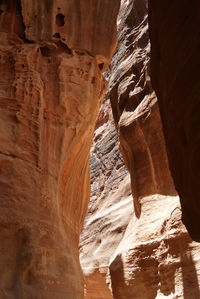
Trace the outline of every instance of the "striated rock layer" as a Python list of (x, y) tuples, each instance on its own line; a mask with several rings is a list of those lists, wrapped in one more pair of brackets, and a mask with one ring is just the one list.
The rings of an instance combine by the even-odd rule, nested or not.
[(89, 299), (112, 298), (111, 293), (106, 283), (106, 275), (108, 268), (110, 258), (114, 253), (123, 236), (132, 215), (133, 208), (129, 175), (124, 165), (119, 149), (116, 130), (112, 116), (109, 101), (105, 99), (100, 111), (97, 121), (93, 144), (91, 149), (90, 156), (91, 195), (87, 217), (86, 217), (80, 239), (80, 260), (85, 278), (85, 298)]
[(88, 156), (93, 134), (97, 112), (106, 89), (106, 85), (101, 73), (108, 63), (114, 48), (116, 39), (115, 25), (119, 4), (117, 0), (85, 1), (30, 1), (0, 0), (0, 145), (0, 203), (1, 207), (0, 222), (0, 298), (83, 298), (83, 279), (78, 257), (78, 241), (89, 198), (89, 175)]
[(180, 196), (183, 215), (183, 221), (193, 239), (200, 241), (200, 232), (199, 228), (200, 222), (200, 197), (199, 178), (200, 164), (199, 153), (200, 149), (199, 134), (200, 121), (199, 114), (200, 110), (199, 93), (199, 55), (200, 21), (199, 17), (200, 11), (200, 2), (196, 0), (191, 5), (186, 1), (177, 0), (172, 2), (164, 1), (149, 0), (149, 14), (151, 46), (151, 71), (152, 83), (158, 97), (165, 137), (170, 167), (176, 188)]
[[(95, 170), (99, 168), (99, 162), (103, 163), (102, 170), (112, 163), (114, 170), (115, 166), (111, 158), (113, 156), (112, 147), (108, 150), (107, 142), (102, 141), (113, 131), (107, 121), (106, 133), (98, 128), (95, 133), (94, 146), (107, 156), (98, 156), (98, 165), (95, 159), (91, 158), (92, 182), (103, 182), (103, 187), (98, 183), (92, 198), (81, 239), (81, 262), (86, 280), (86, 298), (144, 299), (165, 298), (199, 298), (200, 272), (199, 244), (192, 241), (181, 221), (181, 209), (179, 199), (176, 193), (170, 173), (157, 100), (156, 96), (152, 89), (149, 77), (150, 47), (148, 35), (148, 29), (146, 1), (137, 0), (133, 1), (124, 1), (118, 22), (119, 26), (118, 47), (113, 57), (106, 77), (109, 81), (109, 90), (106, 96), (111, 102), (115, 122), (118, 132), (121, 149), (125, 163), (130, 173), (131, 179), (131, 189), (134, 201), (134, 214), (130, 213), (130, 189), (128, 181), (125, 189), (126, 177), (114, 190), (114, 194), (105, 192), (105, 196), (101, 195), (107, 187), (110, 177), (106, 175), (106, 171), (98, 172), (98, 177), (94, 175)], [(112, 294), (106, 292), (106, 282)], [(99, 129), (104, 135), (99, 139)], [(95, 154), (92, 150), (91, 157)]]
[(136, 0), (131, 2), (127, 8), (119, 26), (118, 47), (112, 59), (108, 76), (109, 80), (109, 91), (107, 97), (109, 97), (111, 102), (114, 119), (119, 132), (120, 148), (124, 158), (125, 163), (131, 175), (132, 190), (135, 206), (135, 213), (139, 218), (141, 209), (140, 198), (157, 193), (167, 195), (172, 195), (176, 194), (169, 171), (167, 157), (157, 101), (155, 94), (151, 87), (149, 74), (150, 46), (148, 34), (147, 13), (145, 5), (146, 1), (140, 1)]

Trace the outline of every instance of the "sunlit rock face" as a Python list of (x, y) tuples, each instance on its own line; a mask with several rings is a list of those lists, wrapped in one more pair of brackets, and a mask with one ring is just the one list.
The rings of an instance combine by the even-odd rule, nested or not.
[(125, 167), (120, 153), (116, 129), (113, 121), (111, 107), (109, 101), (105, 99), (100, 111), (97, 121), (96, 126), (93, 143), (90, 154), (91, 197), (88, 209), (88, 213), (84, 223), (83, 229), (80, 240), (80, 260), (85, 278), (85, 298), (89, 299), (112, 298), (111, 292), (106, 283), (106, 276), (108, 269), (110, 258), (114, 253), (118, 246), (124, 234), (133, 212), (133, 207), (130, 184), (130, 180), (128, 172)]
[(116, 44), (116, 23), (119, 1), (28, 1), (0, 0), (0, 163), (0, 203), (1, 207), (0, 220), (0, 298), (60, 298), (83, 298), (83, 277), (79, 262), (78, 243), (80, 232), (87, 208), (90, 193), (88, 157), (97, 114), (106, 89), (105, 81), (102, 76), (102, 72), (109, 60)]
[[(100, 113), (101, 125), (97, 125), (90, 162), (92, 182), (92, 197), (80, 242), (81, 262), (86, 281), (85, 298), (145, 299), (164, 298), (199, 298), (200, 271), (199, 244), (192, 241), (186, 229), (181, 221), (181, 209), (179, 199), (175, 190), (169, 169), (159, 110), (156, 96), (152, 89), (149, 76), (150, 52), (150, 46), (148, 32), (146, 1), (137, 0), (124, 2), (118, 18), (118, 47), (113, 57), (106, 77), (109, 83), (109, 88), (104, 104), (110, 99), (115, 123), (118, 132), (120, 149), (131, 178), (131, 186), (124, 176), (122, 183), (116, 185), (112, 180), (113, 193), (104, 192), (111, 181), (107, 173), (107, 168), (116, 169), (111, 157), (115, 156), (111, 145), (115, 137), (111, 137), (113, 130), (106, 114)], [(133, 195), (134, 207), (131, 203), (130, 191)], [(104, 105), (101, 111), (107, 111)], [(120, 178), (121, 171), (117, 174)], [(122, 161), (119, 156), (118, 161)]]
[(199, 53), (200, 47), (199, 43), (200, 33), (199, 19), (200, 5), (200, 1), (194, 1), (191, 7), (187, 1), (181, 1), (177, 0), (169, 5), (169, 1), (163, 1), (149, 0), (149, 15), (152, 58), (151, 69), (153, 86), (157, 94), (161, 113), (170, 167), (176, 188), (180, 196), (184, 222), (193, 239), (200, 241), (200, 232), (199, 228), (200, 222), (200, 197), (199, 178), (200, 162), (199, 158), (200, 138), (199, 132), (200, 122), (199, 113), (200, 109), (199, 94)]
[(151, 87), (149, 74), (150, 46), (148, 32), (146, 1), (133, 1), (128, 6), (121, 20), (119, 27), (118, 47), (112, 59), (109, 75), (109, 91), (107, 97), (110, 97), (115, 122), (119, 132), (120, 146), (126, 165), (131, 175), (132, 190), (135, 204), (135, 213), (139, 218), (140, 212), (140, 198), (157, 193), (166, 195), (175, 193), (170, 173), (168, 167), (168, 163), (157, 101), (155, 94)]

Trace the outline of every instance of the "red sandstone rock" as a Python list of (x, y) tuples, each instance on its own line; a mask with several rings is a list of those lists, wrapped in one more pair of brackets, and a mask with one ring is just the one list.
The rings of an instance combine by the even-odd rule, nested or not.
[[(86, 298), (144, 299), (167, 298), (199, 298), (200, 272), (199, 244), (192, 241), (181, 221), (181, 209), (179, 199), (176, 194), (170, 174), (158, 106), (156, 97), (150, 85), (149, 72), (149, 56), (150, 48), (148, 34), (147, 14), (145, 1), (137, 0), (129, 4), (122, 18), (118, 20), (119, 28), (119, 41), (117, 50), (112, 59), (107, 76), (109, 80), (109, 91), (106, 97), (111, 99), (114, 117), (119, 136), (120, 145), (126, 165), (130, 172), (133, 197), (135, 202), (135, 214), (130, 213), (130, 197), (122, 183), (113, 190), (115, 194), (102, 192), (100, 181), (106, 191), (110, 179), (106, 171), (107, 163), (115, 168), (115, 163), (111, 160), (112, 150), (103, 140), (110, 140), (111, 145), (114, 135), (111, 139), (105, 138), (111, 128), (104, 116), (106, 125), (97, 126), (93, 145), (106, 155), (99, 155), (97, 163), (92, 150), (90, 163), (93, 187), (97, 181), (92, 197), (81, 240), (81, 261), (86, 281)], [(112, 295), (107, 292), (106, 283), (109, 287)]]
[[(0, 160), (0, 203), (1, 207), (0, 220), (0, 298), (64, 298), (71, 299), (83, 297), (83, 278), (79, 263), (78, 248), (79, 235), (87, 208), (89, 197), (89, 172), (88, 157), (98, 110), (106, 88), (105, 80), (102, 78), (103, 64), (108, 62), (115, 45), (115, 24), (119, 1), (87, 1), (86, 5), (81, 1), (4, 1), (0, 2)], [(106, 36), (102, 34), (106, 28)], [(98, 22), (98, 26), (92, 22)]]
[(80, 239), (80, 260), (85, 278), (85, 298), (90, 299), (107, 298), (112, 298), (111, 293), (106, 283), (106, 275), (108, 268), (110, 258), (114, 253), (123, 236), (131, 217), (133, 208), (129, 176), (123, 163), (119, 148), (115, 126), (111, 114), (111, 107), (108, 100), (105, 100), (101, 108), (97, 121), (93, 144), (91, 149), (90, 156), (91, 195), (87, 217), (86, 217)]
[(132, 191), (135, 205), (135, 213), (139, 218), (140, 212), (140, 198), (157, 193), (167, 195), (172, 195), (176, 194), (168, 167), (168, 164), (159, 111), (155, 94), (151, 88), (149, 74), (149, 56), (150, 48), (148, 34), (148, 28), (145, 1), (135, 1), (129, 5), (121, 22), (119, 28), (119, 41), (116, 53), (113, 57), (110, 68), (108, 97), (110, 98), (115, 122), (119, 132), (120, 146), (126, 165), (130, 172), (131, 176)]
[(199, 43), (200, 31), (199, 27), (200, 2), (196, 0), (190, 6), (188, 1), (183, 1), (177, 0), (172, 2), (164, 1), (149, 0), (149, 13), (151, 45), (151, 73), (152, 83), (158, 97), (170, 167), (176, 188), (180, 196), (181, 204), (183, 215), (183, 221), (194, 240), (200, 240), (200, 232), (199, 228), (200, 220), (200, 202), (199, 173), (200, 169), (199, 150), (200, 145), (199, 140), (199, 130), (200, 122), (199, 113), (200, 109), (199, 98), (199, 52), (200, 48)]

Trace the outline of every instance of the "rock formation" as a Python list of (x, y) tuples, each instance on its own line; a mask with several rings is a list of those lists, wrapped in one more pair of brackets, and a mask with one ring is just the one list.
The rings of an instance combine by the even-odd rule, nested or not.
[[(131, 189), (134, 201), (134, 214), (130, 213), (130, 188), (125, 178), (116, 188), (114, 182), (112, 182), (114, 194), (107, 192), (110, 178), (106, 171), (99, 171), (98, 169), (104, 169), (112, 163), (114, 170), (116, 163), (110, 157), (114, 156), (112, 146), (108, 150), (107, 139), (114, 140), (116, 136), (112, 136), (112, 128), (107, 120), (95, 132), (94, 144), (91, 154), (91, 167), (92, 187), (95, 183), (94, 180), (99, 182), (92, 191), (92, 198), (81, 239), (81, 262), (85, 276), (86, 288), (85, 298), (145, 299), (164, 298), (199, 298), (200, 272), (199, 244), (192, 241), (181, 221), (181, 209), (179, 199), (176, 193), (170, 173), (157, 100), (156, 96), (152, 89), (149, 76), (150, 46), (148, 35), (148, 30), (146, 1), (137, 0), (128, 2), (121, 8), (118, 32), (118, 46), (106, 75), (109, 82), (109, 90), (106, 96), (111, 102), (115, 124), (118, 131), (120, 146), (125, 163), (131, 175)], [(93, 156), (99, 155), (98, 162)], [(103, 166), (99, 166), (100, 160)], [(109, 294), (106, 283), (110, 290)]]
[(124, 234), (133, 212), (133, 206), (131, 192), (129, 175), (125, 167), (119, 150), (119, 146), (117, 138), (117, 134), (112, 116), (111, 109), (109, 101), (105, 99), (100, 111), (96, 126), (93, 144), (90, 155), (91, 197), (88, 210), (88, 214), (86, 218), (80, 240), (80, 259), (85, 277), (86, 287), (85, 294), (87, 299), (112, 298), (111, 293), (106, 283), (106, 275), (110, 258), (116, 250)]
[(199, 69), (198, 65), (199, 61), (199, 45), (200, 31), (199, 26), (200, 2), (196, 0), (191, 5), (186, 1), (177, 0), (172, 2), (164, 1), (149, 0), (150, 37), (152, 46), (151, 65), (152, 83), (158, 97), (170, 167), (176, 188), (180, 196), (183, 217), (183, 221), (193, 239), (200, 241), (200, 199), (199, 176), (200, 166), (199, 151), (200, 147), (199, 136), (199, 130), (200, 122), (199, 113), (200, 109), (199, 94)]
[[(106, 75), (109, 85), (109, 89), (100, 112), (97, 123), (96, 117), (108, 85), (101, 75), (107, 68), (116, 45), (116, 20), (121, 0), (29, 0), (0, 0), (0, 206), (0, 298), (81, 299), (84, 295), (88, 299), (108, 299), (199, 298), (200, 270), (199, 245), (192, 241), (181, 221), (181, 209), (168, 166), (168, 157), (176, 188), (181, 197), (183, 212), (183, 219), (193, 238), (199, 240), (198, 219), (199, 214), (198, 157), (199, 138), (198, 127), (199, 123), (198, 82), (190, 77), (198, 75), (199, 4), (196, 0), (192, 6), (185, 1), (176, 0), (173, 4), (163, 1), (149, 0), (150, 35), (152, 43), (152, 82), (158, 97), (167, 148), (166, 152), (157, 98), (151, 86), (149, 75), (150, 47), (148, 32), (146, 0), (123, 0), (118, 20), (118, 46)], [(90, 184), (88, 157), (96, 124), (96, 129), (90, 158), (92, 191), (88, 215), (85, 221), (80, 243), (81, 261), (85, 277), (83, 277), (79, 261), (78, 242), (89, 200)], [(130, 181), (120, 153), (114, 123), (119, 136), (119, 144), (125, 164), (130, 174)], [(112, 107), (114, 122), (112, 120), (109, 99)]]
[(119, 6), (119, 0), (51, 1), (0, 0), (0, 145), (0, 202), (1, 206), (0, 223), (0, 298), (58, 298), (77, 299), (83, 297), (83, 278), (79, 263), (78, 248), (79, 236), (89, 199), (89, 175), (88, 156), (93, 134), (97, 113), (106, 88), (102, 73), (109, 61), (116, 43), (116, 28), (115, 24)]

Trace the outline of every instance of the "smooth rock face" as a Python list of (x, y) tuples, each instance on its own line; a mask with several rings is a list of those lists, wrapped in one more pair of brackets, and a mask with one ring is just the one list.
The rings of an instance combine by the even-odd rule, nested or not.
[[(108, 147), (108, 139), (111, 145), (115, 137), (112, 133), (112, 129), (106, 116), (100, 113), (99, 121), (96, 128), (93, 147), (90, 162), (92, 182), (92, 197), (81, 237), (80, 247), (80, 259), (86, 282), (85, 298), (90, 299), (95, 298), (136, 299), (175, 298), (198, 299), (200, 295), (199, 287), (200, 283), (200, 245), (192, 241), (181, 221), (181, 207), (170, 174), (156, 95), (150, 86), (149, 68), (150, 45), (149, 45), (146, 1), (137, 0), (124, 3), (120, 12), (119, 27), (119, 42), (106, 76), (109, 81), (109, 90), (106, 96), (111, 102), (115, 122), (118, 132), (121, 149), (125, 163), (131, 175), (131, 189), (126, 177), (113, 189), (114, 193), (108, 192), (110, 179), (106, 167), (115, 169), (115, 162), (111, 160), (114, 155), (112, 146)], [(135, 203), (134, 214), (129, 210), (132, 209), (130, 191), (132, 192)], [(106, 283), (111, 292), (109, 294)], [(103, 105), (107, 105), (106, 99)], [(113, 181), (110, 185), (115, 185)]]
[(199, 131), (200, 123), (199, 112), (200, 114), (199, 87), (199, 58), (200, 46), (199, 42), (200, 36), (200, 2), (196, 0), (190, 6), (188, 1), (183, 1), (177, 0), (172, 2), (166, 1), (149, 0), (149, 14), (151, 46), (151, 65), (152, 83), (158, 98), (165, 136), (170, 168), (176, 188), (180, 196), (183, 221), (193, 239), (200, 241), (200, 192), (199, 183), (200, 161), (199, 157), (200, 147), (200, 136)]
[[(111, 55), (115, 42), (115, 25), (119, 1), (86, 1), (88, 5), (83, 5), (83, 1), (6, 1), (0, 0), (0, 7), (0, 171), (0, 266), (0, 298), (83, 298), (83, 277), (79, 262), (78, 249), (79, 236), (89, 199), (89, 171), (88, 158), (97, 114), (106, 89), (105, 81), (102, 77), (102, 72)], [(100, 34), (106, 27), (107, 31), (106, 37)], [(100, 18), (102, 23), (92, 23)], [(111, 26), (107, 25), (108, 14)], [(82, 41), (76, 36), (82, 36)]]

